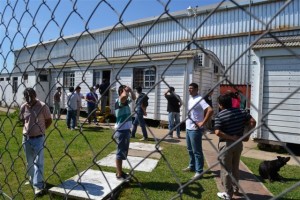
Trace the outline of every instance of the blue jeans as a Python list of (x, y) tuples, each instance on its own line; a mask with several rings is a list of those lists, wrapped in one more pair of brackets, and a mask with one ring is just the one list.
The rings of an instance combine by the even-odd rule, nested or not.
[(44, 181), (43, 177), (44, 169), (44, 136), (30, 139), (24, 135), (22, 144), (24, 149), (27, 163), (27, 174), (29, 177), (34, 187), (39, 189), (43, 189), (44, 187)]
[[(76, 118), (77, 110), (67, 110), (67, 116), (66, 118), (67, 122), (67, 127), (69, 128), (73, 128), (74, 130), (76, 122)], [(72, 119), (72, 123), (70, 127), (70, 125)]]
[(187, 130), (186, 138), (187, 144), (187, 149), (189, 154), (190, 160), (189, 167), (199, 173), (203, 173), (204, 159), (202, 148), (202, 137), (203, 129), (199, 129), (197, 130)]
[[(59, 119), (60, 117), (60, 102), (54, 102), (53, 115), (53, 119)], [(57, 118), (56, 116), (57, 113)]]
[(87, 107), (88, 111), (88, 123), (91, 123), (92, 118), (94, 118), (94, 123), (98, 122), (97, 121), (96, 114), (96, 105), (92, 106), (91, 105)]
[[(173, 136), (173, 128), (179, 124), (180, 124), (180, 113), (176, 112), (169, 112), (168, 116), (169, 126), (170, 127), (168, 127), (170, 131), (169, 135)], [(177, 134), (178, 138), (180, 135), (180, 127), (179, 125), (176, 129)]]
[(146, 128), (145, 121), (143, 117), (143, 111), (140, 109), (138, 109), (136, 115), (135, 113), (135, 118), (133, 122), (132, 135), (132, 137), (135, 137), (136, 129), (137, 131), (137, 126), (140, 125), (142, 130), (143, 136), (144, 138), (148, 138), (148, 136)]

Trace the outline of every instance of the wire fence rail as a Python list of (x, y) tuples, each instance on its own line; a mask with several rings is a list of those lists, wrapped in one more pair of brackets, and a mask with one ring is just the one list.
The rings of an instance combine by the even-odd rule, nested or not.
[[(275, 129), (274, 123), (279, 123), (273, 113), (282, 112), (282, 106), (287, 115), (293, 116), (293, 120), (288, 120), (285, 116), (290, 131), (299, 128), (299, 76), (299, 55), (296, 42), (290, 45), (281, 34), (274, 31), (274, 22), (291, 6), (298, 5), (296, 0), (277, 1), (276, 10), (265, 19), (256, 14), (253, 0), (244, 5), (238, 0), (220, 1), (203, 14), (200, 8), (189, 8), (192, 23), (187, 23), (180, 18), (182, 14), (175, 14), (169, 11), (169, 7), (174, 1), (153, 0), (154, 4), (162, 11), (159, 16), (147, 23), (125, 24), (123, 19), (137, 1), (131, 0), (122, 3), (120, 7), (113, 1), (106, 0), (89, 2), (89, 11), (81, 10), (78, 1), (46, 1), (14, 0), (16, 1), (1, 1), (0, 16), (1, 41), (0, 46), (0, 62), (1, 106), (7, 111), (1, 114), (0, 133), (0, 196), (4, 199), (27, 199), (34, 198), (34, 188), (27, 186), (29, 179), (27, 173), (36, 166), (28, 166), (24, 153), (21, 134), (23, 125), (19, 120), (19, 112), (23, 101), (23, 92), (25, 88), (32, 87), (36, 90), (38, 98), (42, 100), (50, 107), (54, 106), (52, 100), (56, 87), (62, 87), (62, 93), (66, 95), (69, 86), (80, 87), (86, 92), (104, 78), (109, 77), (110, 81), (108, 89), (110, 110), (114, 114), (114, 101), (117, 97), (118, 86), (127, 85), (131, 87), (142, 86), (146, 89), (149, 99), (148, 117), (154, 119), (153, 124), (158, 120), (167, 120), (166, 102), (162, 92), (175, 85), (183, 101), (180, 123), (159, 138), (155, 128), (147, 127), (148, 135), (154, 138), (155, 149), (150, 152), (136, 165), (127, 160), (131, 168), (129, 172), (136, 187), (140, 188), (143, 199), (152, 199), (143, 178), (136, 174), (137, 167), (155, 154), (159, 154), (169, 175), (159, 178), (174, 182), (172, 189), (162, 186), (161, 190), (173, 190), (167, 199), (201, 198), (201, 195), (190, 196), (184, 192), (199, 180), (193, 179), (183, 183), (177, 168), (179, 165), (169, 153), (161, 150), (163, 143), (170, 133), (183, 126), (191, 117), (192, 108), (188, 108), (188, 84), (192, 82), (198, 83), (202, 97), (207, 96), (212, 90), (216, 91), (213, 97), (215, 117), (218, 112), (217, 99), (221, 85), (227, 85), (239, 92), (236, 75), (240, 73), (246, 74), (247, 80), (246, 102), (251, 108), (251, 114), (256, 113), (257, 124), (255, 128), (247, 131), (244, 136), (232, 144), (231, 148), (235, 147), (245, 138), (256, 132), (268, 132), (269, 137), (281, 144), (288, 153), (300, 164), (294, 152), (286, 144), (285, 137)], [(101, 172), (111, 192), (112, 180), (105, 176), (104, 172), (112, 169), (100, 166), (97, 162), (115, 150), (116, 143), (113, 123), (109, 123), (108, 130), (104, 130), (98, 127), (87, 125), (92, 113), (79, 124), (81, 129), (71, 134), (63, 121), (54, 120), (52, 125), (47, 131), (43, 146), (45, 157), (45, 173), (43, 179), (49, 187), (61, 184), (71, 176), (78, 175), (79, 179), (69, 191), (65, 190), (63, 197), (68, 198), (72, 191), (81, 187), (89, 200), (93, 197), (81, 181), (87, 169), (95, 169)], [(231, 7), (249, 17), (253, 23), (246, 23), (249, 34), (249, 40), (245, 48), (239, 50), (238, 56), (228, 55), (234, 58), (225, 64), (223, 58), (205, 46), (206, 40), (201, 38), (201, 33), (207, 29), (207, 23), (220, 18), (214, 18), (220, 11), (229, 13)], [(261, 78), (255, 78), (260, 67), (250, 66), (252, 52), (260, 45), (269, 45), (276, 44), (286, 51), (292, 60), (288, 60), (286, 66), (288, 73), (295, 73), (288, 89), (281, 87), (277, 95), (284, 97), (258, 103), (249, 96), (250, 82), (252, 95), (271, 93), (281, 80), (266, 76), (262, 73), (272, 73), (272, 69), (260, 73)], [(207, 84), (204, 79), (205, 70), (188, 71), (189, 60), (194, 67), (205, 58), (210, 60), (213, 72)], [(96, 20), (105, 18), (114, 18), (116, 22), (102, 32), (92, 31), (89, 26), (93, 27)], [(166, 21), (174, 23), (169, 27), (179, 32), (179, 38), (169, 41), (168, 33), (158, 32), (156, 27), (163, 27)], [(211, 145), (219, 159), (200, 174), (201, 178), (209, 175), (214, 167), (221, 164), (220, 159), (226, 152), (219, 153), (218, 147), (211, 141)], [(295, 184), (289, 185), (271, 199), (279, 199), (288, 195), (299, 187), (299, 179)], [(242, 192), (242, 198), (251, 199), (233, 175), (229, 175)], [(79, 26), (83, 28), (77, 35), (68, 37), (68, 33), (72, 26)], [(252, 37), (251, 24), (259, 24), (262, 28)], [(276, 66), (275, 62), (267, 60), (255, 60), (266, 68), (268, 62)], [(249, 68), (237, 69), (244, 58), (248, 62)], [(126, 192), (117, 197), (115, 190), (107, 198), (126, 198)], [(167, 39), (156, 43), (154, 38), (165, 33)], [(137, 105), (133, 103), (129, 118), (135, 116)], [(261, 1), (258, 5), (275, 6), (274, 2)], [(62, 109), (67, 103), (66, 96), (62, 95)], [(58, 199), (60, 198), (47, 194), (43, 198)], [(271, 43), (263, 43), (265, 38), (272, 39)], [(281, 73), (288, 77), (282, 69), (275, 68)], [(105, 96), (101, 96), (98, 100), (99, 105)], [(226, 35), (217, 37), (221, 42)], [(294, 28), (291, 34), (296, 34), (298, 29)], [(104, 133), (95, 136), (91, 134), (96, 132)], [(255, 80), (259, 81), (262, 85), (256, 86)], [(113, 115), (108, 115), (107, 119), (113, 120)], [(120, 41), (123, 36), (129, 41)], [(203, 139), (210, 139), (205, 134)], [(128, 184), (125, 189), (131, 189)], [(50, 37), (55, 39), (43, 40)], [(187, 68), (180, 68), (183, 64)], [(296, 130), (294, 136), (298, 138)], [(236, 33), (237, 38), (242, 36)], [(223, 8), (230, 5), (227, 10)]]

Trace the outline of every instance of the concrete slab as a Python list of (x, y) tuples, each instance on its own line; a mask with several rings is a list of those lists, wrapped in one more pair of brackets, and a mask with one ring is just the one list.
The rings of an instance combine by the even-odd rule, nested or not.
[[(144, 158), (141, 157), (127, 156), (128, 161), (127, 160), (123, 161), (123, 168), (128, 169), (135, 168), (135, 170), (139, 171), (150, 172), (157, 166), (158, 162), (158, 160), (147, 158), (142, 162), (141, 162)], [(116, 155), (114, 154), (109, 154), (108, 156), (104, 158), (97, 162), (98, 165), (104, 166), (115, 167), (115, 159)], [(127, 162), (129, 161), (129, 163)], [(130, 165), (128, 164), (130, 163)], [(129, 166), (131, 165), (131, 167)]]
[[(132, 149), (147, 151), (154, 151), (156, 150), (155, 145), (156, 144), (151, 144), (136, 142), (131, 142), (129, 148)], [(162, 147), (159, 147), (159, 150), (162, 150)]]
[(152, 152), (146, 151), (137, 150), (133, 149), (129, 149), (128, 155), (131, 156), (142, 157), (144, 158), (148, 156), (148, 158), (158, 159), (158, 161), (161, 157), (161, 154), (157, 152), (150, 154)]
[(109, 182), (109, 185), (106, 181), (101, 171), (89, 169), (89, 170), (80, 173), (81, 178), (77, 175), (67, 180), (60, 185), (49, 189), (49, 193), (64, 196), (64, 198), (69, 199), (67, 198), (84, 199), (101, 200), (103, 199), (123, 183), (123, 182), (116, 179), (115, 173), (107, 172), (103, 172), (106, 178)]

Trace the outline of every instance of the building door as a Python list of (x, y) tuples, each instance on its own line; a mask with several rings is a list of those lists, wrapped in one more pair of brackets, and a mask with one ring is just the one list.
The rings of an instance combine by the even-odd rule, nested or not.
[[(287, 142), (300, 144), (300, 92), (296, 90), (300, 88), (300, 69), (299, 60), (295, 57), (287, 56), (285, 57), (268, 57), (265, 59), (265, 63), (263, 87), (263, 92), (262, 119), (266, 124), (282, 141)], [(266, 127), (262, 127), (262, 137), (269, 140), (278, 141)]]

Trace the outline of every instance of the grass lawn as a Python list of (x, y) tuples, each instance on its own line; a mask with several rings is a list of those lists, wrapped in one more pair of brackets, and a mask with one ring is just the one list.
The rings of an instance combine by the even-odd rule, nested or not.
[(280, 197), (280, 199), (300, 199), (300, 188), (299, 184), (300, 178), (300, 170), (299, 166), (296, 166), (286, 165), (282, 168), (281, 169), (279, 173), (283, 178), (284, 176), (284, 182), (269, 182), (269, 180), (264, 180), (260, 178), (259, 173), (258, 171), (261, 160), (254, 159), (250, 158), (242, 157), (242, 160), (248, 167), (256, 176), (259, 179), (263, 182), (266, 187), (274, 196), (276, 196), (282, 193), (282, 192), (296, 184), (298, 184), (298, 187), (286, 193), (284, 196)]
[[(115, 172), (115, 168), (105, 167), (100, 167), (94, 164), (94, 161), (98, 161), (116, 149), (116, 144), (111, 140), (112, 130), (95, 127), (84, 126), (83, 132), (67, 130), (64, 119), (53, 123), (46, 133), (45, 162), (45, 178), (48, 185), (58, 185), (69, 178), (88, 168), (101, 170)], [(157, 167), (151, 173), (134, 171), (135, 178), (128, 184), (123, 186), (118, 195), (117, 199), (147, 199), (170, 199), (180, 193), (182, 193), (182, 199), (211, 199), (211, 195), (216, 196), (217, 188), (212, 174), (205, 174), (202, 179), (193, 183), (186, 184), (195, 173), (185, 173), (180, 170), (188, 165), (188, 155), (185, 147), (178, 145), (162, 143), (163, 150), (162, 155)], [(8, 118), (5, 113), (0, 113), (0, 186), (4, 192), (15, 199), (34, 199), (33, 190), (30, 185), (24, 185), (27, 180), (25, 174), (26, 168), (24, 152), (21, 146), (22, 142), (22, 126), (16, 122), (16, 117)], [(50, 195), (46, 194), (38, 199), (50, 199)], [(55, 196), (51, 199), (63, 199), (63, 197)], [(132, 139), (132, 142), (137, 141), (139, 139)]]

